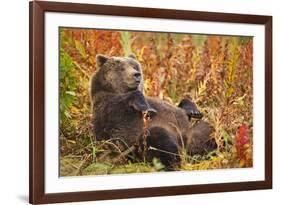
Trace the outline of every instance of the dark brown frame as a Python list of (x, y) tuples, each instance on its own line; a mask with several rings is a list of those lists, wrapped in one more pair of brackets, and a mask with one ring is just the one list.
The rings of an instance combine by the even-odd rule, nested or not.
[[(248, 15), (205, 12), (176, 10), (145, 8), (110, 6), (86, 4), (47, 2), (34, 1), (29, 3), (29, 13), (30, 29), (29, 40), (30, 52), (29, 57), (30, 67), (29, 80), (30, 84), (29, 113), (30, 118), (29, 123), (30, 138), (29, 159), (29, 202), (34, 204), (45, 203), (66, 202), (96, 200), (159, 196), (219, 192), (248, 190), (267, 189), (272, 189), (272, 16)], [(259, 24), (265, 26), (265, 129), (265, 181), (240, 182), (213, 184), (160, 187), (114, 190), (78, 192), (46, 194), (44, 191), (44, 100), (45, 96), (44, 89), (44, 13), (48, 11), (53, 12), (84, 13), (87, 14), (96, 14), (121, 16), (161, 18), (166, 19), (174, 19), (193, 20), (217, 22)]]

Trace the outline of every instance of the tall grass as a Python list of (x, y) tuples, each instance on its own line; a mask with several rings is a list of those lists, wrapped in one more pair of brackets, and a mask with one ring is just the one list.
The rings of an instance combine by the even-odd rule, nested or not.
[(252, 116), (252, 103), (253, 97), (252, 88), (253, 76), (252, 78), (253, 41), (251, 37), (217, 36), (163, 33), (118, 31), (73, 29), (61, 28), (60, 33), (60, 172), (60, 176), (99, 174), (143, 172), (162, 171), (163, 167), (158, 159), (154, 159), (152, 164), (145, 163), (129, 152), (124, 155), (120, 147), (126, 147), (122, 141), (115, 139), (96, 143), (92, 134), (91, 113), (91, 105), (88, 91), (90, 75), (96, 71), (96, 63), (95, 56), (100, 53), (112, 56), (126, 56), (133, 52), (142, 65), (145, 78), (145, 94), (151, 96), (155, 96), (175, 104), (182, 98), (191, 97), (204, 114), (204, 120), (209, 121), (215, 130), (213, 136), (219, 146), (218, 150), (212, 152), (205, 156), (188, 156), (184, 148), (180, 154), (183, 160), (179, 170), (192, 170), (248, 167), (252, 167), (252, 146), (253, 142), (252, 129), (253, 125)]

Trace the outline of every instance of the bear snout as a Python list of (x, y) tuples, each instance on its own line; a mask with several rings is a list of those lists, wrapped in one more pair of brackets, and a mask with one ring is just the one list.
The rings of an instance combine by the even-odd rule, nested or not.
[(141, 73), (139, 72), (137, 72), (133, 74), (134, 79), (136, 83), (140, 83), (141, 79)]

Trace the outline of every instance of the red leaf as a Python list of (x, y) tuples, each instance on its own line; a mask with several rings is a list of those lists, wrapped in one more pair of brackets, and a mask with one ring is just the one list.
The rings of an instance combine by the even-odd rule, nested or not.
[(235, 147), (236, 145), (237, 154), (238, 158), (243, 159), (241, 158), (245, 158), (244, 153), (246, 149), (246, 147), (245, 145), (249, 144), (249, 129), (247, 125), (243, 124), (238, 128), (238, 130), (236, 134), (236, 140)]

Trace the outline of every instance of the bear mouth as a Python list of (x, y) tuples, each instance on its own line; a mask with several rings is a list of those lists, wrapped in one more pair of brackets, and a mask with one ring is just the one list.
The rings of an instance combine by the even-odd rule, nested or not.
[(133, 83), (129, 84), (128, 85), (129, 90), (134, 90), (138, 89), (138, 87), (140, 84), (140, 80), (135, 80)]

